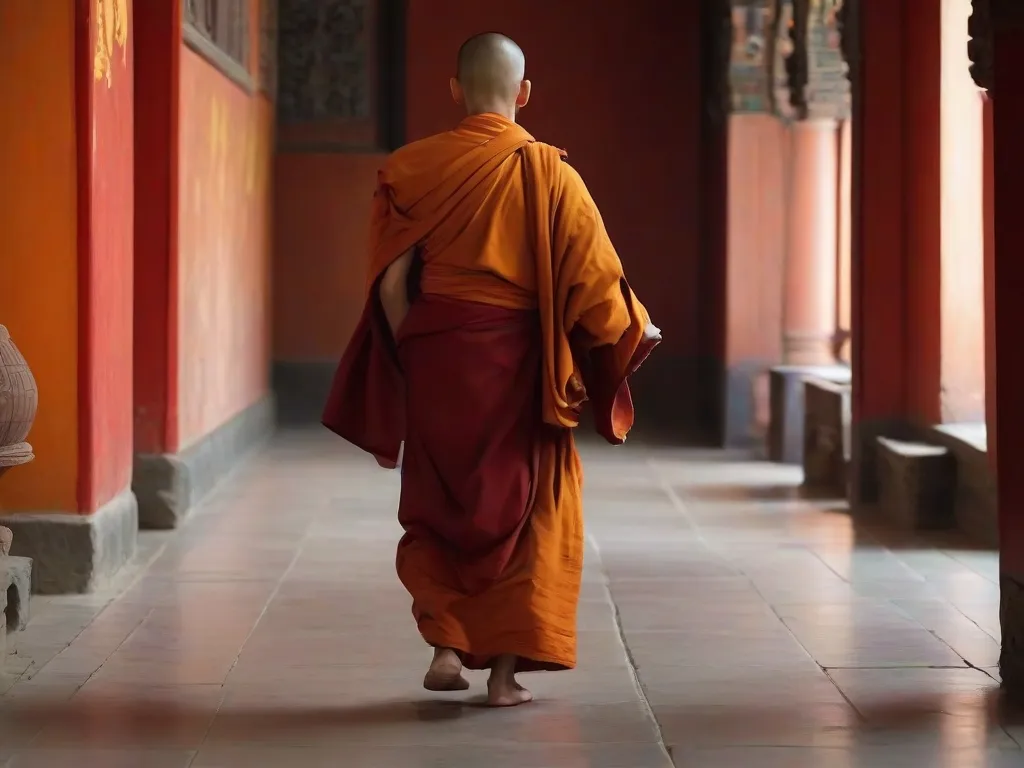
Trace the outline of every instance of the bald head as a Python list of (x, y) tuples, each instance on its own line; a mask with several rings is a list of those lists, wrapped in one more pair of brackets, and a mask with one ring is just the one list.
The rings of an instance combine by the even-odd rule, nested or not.
[(464, 105), (470, 114), (492, 112), (505, 115), (513, 119), (518, 108), (524, 106), (529, 97), (530, 85), (525, 79), (525, 57), (521, 48), (507, 36), (491, 32), (476, 35), (467, 40), (459, 50), (456, 76), (452, 82), (452, 93), (456, 100)]

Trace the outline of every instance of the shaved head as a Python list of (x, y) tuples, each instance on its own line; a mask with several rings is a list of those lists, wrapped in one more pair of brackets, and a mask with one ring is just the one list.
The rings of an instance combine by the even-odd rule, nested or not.
[(456, 76), (452, 84), (453, 97), (465, 105), (469, 113), (492, 112), (514, 115), (518, 107), (524, 106), (529, 96), (529, 83), (525, 79), (525, 56), (521, 48), (507, 36), (497, 33), (489, 32), (476, 35), (468, 39), (461, 47), (458, 54)]

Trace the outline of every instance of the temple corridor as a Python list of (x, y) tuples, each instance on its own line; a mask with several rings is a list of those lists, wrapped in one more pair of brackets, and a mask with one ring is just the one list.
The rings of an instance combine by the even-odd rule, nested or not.
[[(743, 460), (743, 456), (632, 443), (624, 448), (584, 446), (589, 545), (580, 615), (580, 665), (573, 673), (523, 676), (539, 701), (516, 710), (494, 711), (475, 706), (471, 696), (428, 694), (418, 687), (428, 658), (409, 613), (409, 602), (394, 573), (396, 478), (322, 430), (283, 432), (214, 491), (177, 532), (142, 532), (139, 555), (109, 588), (87, 596), (33, 597), (33, 620), (18, 639), (0, 704), (0, 764), (8, 768), (233, 768), (295, 767), (596, 768), (831, 768), (915, 766), (969, 768), (1024, 765), (1024, 727), (1002, 720), (998, 696), (998, 569), (996, 553), (974, 549), (952, 533), (931, 540), (849, 517), (842, 503), (801, 500), (799, 468)], [(474, 694), (481, 693), (483, 677), (473, 675)]]

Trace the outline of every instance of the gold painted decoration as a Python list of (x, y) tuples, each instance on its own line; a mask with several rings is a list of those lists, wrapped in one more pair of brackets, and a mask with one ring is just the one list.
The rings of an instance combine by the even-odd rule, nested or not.
[(95, 31), (94, 76), (95, 80), (105, 80), (108, 88), (112, 86), (112, 62), (116, 49), (120, 48), (122, 64), (127, 66), (127, 47), (129, 24), (129, 0), (95, 0)]

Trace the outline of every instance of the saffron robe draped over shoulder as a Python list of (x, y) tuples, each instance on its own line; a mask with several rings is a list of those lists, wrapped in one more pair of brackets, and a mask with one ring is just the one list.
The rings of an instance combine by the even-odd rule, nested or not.
[[(426, 642), (457, 650), (469, 668), (486, 668), (498, 654), (517, 654), (520, 670), (572, 668), (576, 659), (576, 613), (583, 557), (582, 472), (571, 434), (589, 400), (598, 432), (613, 445), (623, 442), (634, 418), (627, 380), (657, 343), (646, 311), (631, 291), (593, 199), (562, 151), (535, 141), (521, 126), (495, 115), (470, 116), (454, 131), (413, 143), (393, 154), (379, 175), (373, 210), (367, 304), (338, 368), (323, 416), (323, 425), (392, 466), (405, 442), (399, 519), (406, 531), (396, 555), (399, 576), (413, 598), (413, 613)], [(378, 299), (379, 280), (390, 264), (415, 248), (417, 295), (394, 340)]]

